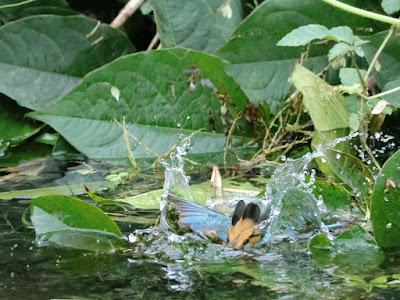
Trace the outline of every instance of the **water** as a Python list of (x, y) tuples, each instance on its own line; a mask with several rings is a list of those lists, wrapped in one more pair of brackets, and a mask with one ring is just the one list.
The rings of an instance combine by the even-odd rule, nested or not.
[[(322, 154), (317, 151), (296, 160), (286, 159), (283, 166), (275, 170), (270, 179), (263, 197), (244, 197), (246, 201), (256, 201), (271, 208), (272, 216), (261, 225), (265, 235), (261, 243), (249, 251), (240, 251), (212, 243), (207, 239), (192, 232), (176, 233), (165, 221), (167, 214), (165, 202), (161, 203), (162, 226), (154, 227), (144, 224), (117, 222), (124, 234), (131, 242), (127, 250), (110, 255), (69, 249), (50, 244), (39, 245), (33, 230), (24, 226), (20, 218), (30, 202), (24, 200), (0, 201), (0, 281), (0, 299), (48, 299), (52, 298), (133, 299), (223, 299), (227, 298), (270, 299), (399, 299), (400, 289), (393, 274), (400, 274), (400, 256), (395, 253), (386, 255), (386, 259), (382, 266), (371, 269), (345, 270), (333, 264), (322, 265), (311, 258), (307, 245), (309, 238), (323, 231), (330, 239), (332, 233), (342, 232), (341, 224), (324, 225), (330, 214), (324, 206), (321, 198), (317, 199), (312, 192), (316, 172), (309, 166), (313, 159)], [(190, 144), (186, 144), (173, 155), (171, 160), (162, 163), (165, 168), (163, 190), (163, 198), (172, 191), (186, 199), (194, 201), (190, 190), (191, 178), (197, 178), (196, 174), (187, 175), (184, 171), (184, 156)], [(218, 209), (225, 205), (229, 211), (241, 197), (235, 196), (226, 201), (211, 199), (207, 203)], [(142, 182), (134, 179), (113, 193), (105, 196), (118, 198), (127, 191), (131, 191)], [(385, 275), (389, 283), (379, 287), (370, 282), (377, 277)], [(159, 185), (146, 183), (147, 189), (155, 189)], [(145, 217), (150, 212), (136, 211), (137, 215)], [(114, 208), (113, 212), (126, 213), (123, 209)]]

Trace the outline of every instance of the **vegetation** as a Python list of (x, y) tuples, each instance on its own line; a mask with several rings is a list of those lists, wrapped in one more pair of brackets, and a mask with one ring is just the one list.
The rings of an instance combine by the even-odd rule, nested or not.
[[(251, 167), (281, 162), (281, 157), (297, 158), (316, 149), (323, 153), (316, 160), (321, 178), (316, 181), (327, 205), (336, 208), (351, 195), (353, 203), (372, 224), (372, 228), (354, 227), (338, 236), (333, 243), (321, 234), (310, 240), (309, 249), (318, 261), (338, 263), (355, 258), (331, 254), (339, 247), (370, 249), (371, 258), (363, 263), (378, 264), (383, 260), (383, 250), (400, 247), (400, 174), (400, 154), (395, 143), (399, 140), (397, 110), (400, 106), (400, 39), (399, 22), (400, 0), (382, 1), (381, 6), (374, 2), (347, 0), (348, 5), (332, 0), (269, 0), (262, 3), (236, 0), (206, 0), (201, 6), (197, 0), (154, 0), (144, 2), (136, 13), (125, 22), (108, 24), (115, 16), (97, 15), (92, 6), (88, 17), (71, 8), (65, 0), (50, 1), (42, 0), (18, 2), (5, 0), (0, 2), (0, 115), (0, 151), (2, 168), (14, 166), (27, 157), (24, 152), (38, 146), (37, 156), (51, 152), (82, 153), (86, 158), (131, 164), (129, 173), (113, 174), (117, 181), (143, 169), (153, 167), (170, 156), (177, 146), (191, 140), (186, 163), (204, 167), (210, 162), (226, 167), (237, 163)], [(124, 245), (121, 232), (114, 222), (100, 210), (71, 196), (48, 196), (44, 190), (31, 204), (31, 218), (37, 234), (62, 245), (84, 249), (114, 250)], [(128, 201), (110, 201), (91, 194), (98, 203), (122, 205), (131, 204), (144, 208), (157, 207), (162, 191), (157, 191), (156, 201), (146, 204), (144, 200), (148, 195)], [(151, 23), (144, 31), (146, 37), (139, 41), (140, 33), (134, 25)], [(376, 143), (388, 141), (382, 156), (377, 156)], [(87, 222), (79, 223), (80, 211), (86, 211)], [(96, 222), (101, 219), (105, 222), (103, 227)], [(346, 240), (356, 241), (351, 247)], [(71, 239), (64, 239), (67, 231)], [(156, 32), (152, 28), (154, 19)]]

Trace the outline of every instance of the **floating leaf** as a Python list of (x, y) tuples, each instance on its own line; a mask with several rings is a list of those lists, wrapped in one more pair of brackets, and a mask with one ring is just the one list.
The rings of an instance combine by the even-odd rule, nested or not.
[(122, 234), (116, 223), (109, 218), (103, 211), (94, 206), (84, 202), (77, 198), (68, 196), (55, 195), (42, 197), (37, 198), (31, 201), (31, 218), (37, 236), (44, 240), (55, 243), (61, 246), (69, 247), (94, 251), (104, 251), (108, 252), (113, 251), (117, 247), (124, 245), (124, 241), (122, 238)]
[(59, 186), (31, 189), (2, 192), (0, 194), (0, 200), (23, 199), (32, 199), (37, 197), (53, 195), (61, 195), (59, 194), (68, 195), (79, 195), (85, 193), (85, 185), (92, 190), (96, 190), (100, 188), (108, 187), (110, 183), (106, 181), (101, 181), (97, 182), (88, 182), (84, 184), (65, 185)]

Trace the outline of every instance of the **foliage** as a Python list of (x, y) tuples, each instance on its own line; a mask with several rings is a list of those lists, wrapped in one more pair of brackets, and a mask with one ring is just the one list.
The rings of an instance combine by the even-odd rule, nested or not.
[[(189, 0), (184, 3), (170, 0), (148, 1), (142, 10), (147, 16), (137, 13), (130, 20), (150, 18), (156, 28), (154, 41), (160, 38), (159, 49), (134, 52), (147, 46), (133, 43), (124, 32), (131, 34), (132, 23), (126, 21), (119, 30), (107, 24), (82, 15), (70, 8), (67, 2), (42, 0), (21, 2), (2, 0), (0, 4), (0, 157), (23, 151), (32, 141), (53, 146), (55, 152), (76, 150), (91, 159), (128, 159), (136, 170), (166, 160), (178, 145), (190, 141), (191, 146), (187, 159), (204, 166), (209, 162), (225, 165), (247, 159), (250, 165), (278, 159), (282, 155), (295, 157), (297, 151), (315, 147), (321, 154), (317, 161), (319, 169), (333, 184), (323, 180), (316, 183), (331, 208), (341, 208), (351, 194), (368, 219), (371, 214), (375, 238), (381, 247), (398, 247), (398, 193), (397, 153), (381, 167), (381, 161), (375, 157), (368, 135), (380, 131), (386, 117), (400, 107), (400, 68), (398, 19), (335, 3), (341, 10), (320, 0), (269, 0), (259, 5), (246, 17), (243, 2), (238, 0)], [(118, 245), (120, 235), (115, 224), (98, 210), (72, 197), (62, 196), (47, 196), (32, 201), (32, 218), (37, 234), (62, 245), (94, 250), (95, 223), (87, 227), (79, 222), (66, 223), (56, 215), (73, 216), (87, 209), (109, 225), (101, 246)], [(158, 207), (160, 190), (152, 202), (149, 193), (125, 202), (144, 208)], [(344, 138), (350, 133), (357, 133), (356, 148), (366, 153), (376, 171), (357, 158), (349, 139)], [(381, 8), (389, 15), (399, 12), (399, 0), (384, 1)], [(48, 227), (42, 227), (41, 218), (58, 225), (71, 235), (67, 238)], [(372, 246), (372, 237), (357, 227), (350, 238), (339, 236), (337, 242), (362, 236)], [(381, 11), (380, 5), (369, 3), (368, 10)], [(52, 141), (39, 137), (39, 133), (51, 133)], [(11, 191), (1, 196), (9, 198), (19, 194)], [(120, 183), (128, 172), (124, 176), (110, 177)], [(321, 236), (313, 242), (325, 245)], [(57, 192), (46, 190), (50, 195)], [(337, 196), (345, 199), (333, 200)]]

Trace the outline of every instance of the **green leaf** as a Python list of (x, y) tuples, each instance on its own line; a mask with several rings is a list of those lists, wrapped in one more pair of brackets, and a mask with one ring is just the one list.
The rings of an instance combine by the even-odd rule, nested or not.
[(213, 53), (227, 42), (235, 29), (239, 24), (241, 20), (241, 1), (237, 0), (186, 0), (183, 2), (172, 0), (152, 0), (151, 4), (154, 10), (157, 28), (163, 48), (180, 47), (184, 47), (196, 50), (201, 50), (209, 53)]
[(327, 56), (328, 56), (329, 61), (333, 61), (333, 60), (350, 52), (354, 47), (342, 42), (335, 44), (329, 51)]
[(348, 127), (348, 121), (349, 113), (346, 107), (346, 98), (338, 92), (334, 91), (332, 87), (319, 77), (299, 64), (296, 64), (295, 68), (291, 77), (291, 80), (295, 86), (303, 95), (303, 102), (309, 113), (316, 129), (319, 131), (326, 131)]
[(15, 146), (20, 144), (27, 139), (40, 131), (41, 127), (35, 126), (28, 118), (24, 118), (24, 115), (27, 111), (18, 106), (15, 102), (8, 98), (3, 95), (0, 95), (0, 144), (4, 145), (3, 151), (0, 150), (0, 156), (3, 156), (6, 149), (10, 146)]
[(374, 234), (378, 244), (382, 247), (400, 247), (400, 204), (399, 200), (400, 196), (400, 172), (399, 168), (400, 164), (400, 151), (397, 151), (392, 157), (387, 160), (377, 178), (373, 192), (371, 202), (372, 202), (371, 211), (371, 218), (374, 230)]
[(295, 29), (283, 37), (277, 44), (277, 46), (302, 46), (306, 45), (310, 42), (315, 39), (323, 39), (330, 34), (329, 29), (324, 26), (316, 24), (308, 24), (310, 25), (301, 26)]
[(74, 16), (66, 17), (50, 15), (39, 15), (18, 20), (0, 27), (0, 78), (0, 92), (17, 101), (19, 105), (35, 110), (42, 109), (59, 100), (73, 87), (79, 83), (82, 77), (92, 70), (101, 66), (120, 56), (133, 52), (134, 49), (125, 35), (105, 24), (101, 24), (97, 27), (98, 23), (94, 20), (83, 16)]
[(382, 0), (381, 5), (383, 9), (388, 15), (391, 14), (398, 12), (400, 9), (400, 0)]
[(351, 28), (347, 26), (337, 26), (339, 27), (334, 27), (331, 29), (329, 33), (330, 37), (332, 37), (338, 42), (345, 42), (346, 44), (353, 45), (354, 43), (354, 37), (353, 32)]
[(69, 247), (94, 251), (105, 251), (109, 252), (115, 250), (115, 247), (121, 246), (125, 243), (122, 238), (122, 234), (116, 223), (107, 216), (98, 208), (92, 205), (86, 203), (77, 198), (68, 196), (55, 195), (51, 196), (40, 197), (31, 201), (31, 218), (37, 236), (43, 239), (57, 244), (61, 246)]
[[(396, 92), (388, 94), (382, 97), (387, 101), (393, 106), (399, 108), (400, 106), (400, 91), (396, 91)], [(396, 88), (400, 86), (400, 78), (398, 78), (385, 84), (383, 88), (383, 92)]]
[[(218, 51), (218, 55), (232, 63), (228, 70), (235, 79), (252, 102), (259, 103), (266, 101), (269, 105), (272, 113), (276, 114), (289, 94), (291, 86), (288, 80), (296, 62), (300, 59), (302, 52), (306, 51), (306, 48), (280, 47), (276, 45), (287, 33), (301, 26), (312, 23), (322, 25), (330, 28), (341, 24), (346, 25), (353, 29), (355, 34), (366, 34), (361, 28), (368, 28), (377, 29), (376, 25), (369, 19), (343, 12), (319, 0), (269, 0), (262, 3), (242, 22), (226, 45)], [(326, 56), (332, 45), (312, 45), (305, 66), (316, 73), (320, 72), (328, 63)], [(285, 23), (281, 20), (291, 20)]]
[(347, 153), (323, 147), (321, 149), (327, 161), (337, 176), (347, 185), (351, 188), (354, 196), (361, 200), (361, 205), (365, 207), (371, 208), (370, 202), (370, 198), (374, 182), (374, 178), (370, 169), (359, 159)]
[[(122, 128), (113, 120), (122, 121), (125, 117), (127, 124), (127, 130), (133, 135), (129, 139), (134, 158), (154, 158), (154, 155), (141, 145), (144, 144), (158, 155), (162, 155), (183, 138), (202, 128), (209, 132), (199, 132), (191, 138), (192, 147), (190, 151), (191, 155), (222, 155), (225, 144), (225, 129), (220, 116), (221, 105), (216, 93), (220, 90), (225, 91), (236, 101), (237, 107), (243, 108), (248, 101), (237, 84), (224, 71), (227, 63), (214, 56), (185, 49), (174, 49), (139, 53), (121, 58), (91, 73), (74, 89), (56, 104), (43, 111), (31, 113), (31, 116), (48, 124), (61, 134), (70, 144), (90, 158), (127, 158), (127, 147)], [(250, 149), (245, 147), (250, 138), (235, 136), (232, 144), (240, 151)], [(111, 92), (111, 87), (116, 87), (120, 92), (119, 101), (115, 99)]]
[[(164, 190), (160, 189), (136, 195), (131, 197), (123, 198), (115, 200), (115, 201), (127, 203), (139, 209), (158, 209), (160, 206), (160, 202), (163, 191)], [(196, 184), (190, 185), (190, 194), (196, 202), (196, 203), (204, 205), (208, 199), (216, 197), (209, 180), (200, 184)], [(250, 182), (240, 183), (229, 178), (222, 179), (222, 184), (223, 188), (229, 188), (239, 190), (254, 191), (255, 196), (261, 190), (253, 186)], [(226, 197), (236, 195), (239, 193), (233, 193), (223, 192)]]
[(96, 182), (88, 182), (84, 184), (79, 184), (65, 185), (49, 187), (32, 189), (18, 190), (3, 192), (0, 193), (0, 200), (11, 200), (16, 198), (21, 199), (30, 199), (43, 196), (58, 195), (62, 194), (65, 195), (79, 195), (85, 193), (85, 185), (92, 190), (97, 190), (104, 187), (108, 187), (111, 185), (106, 181), (100, 181)]
[(316, 178), (313, 190), (313, 194), (317, 197), (322, 196), (324, 204), (326, 205), (328, 209), (335, 210), (344, 208), (351, 204), (352, 197), (341, 185), (330, 182), (323, 178)]
[(31, 2), (16, 6), (12, 6), (1, 8), (1, 7), (18, 3), (23, 2), (18, 0), (0, 0), (0, 22), (0, 26), (12, 21), (26, 17), (37, 15), (53, 14), (54, 15), (61, 15), (65, 16), (78, 14), (75, 11), (69, 8), (67, 1), (63, 0), (35, 0)]
[[(350, 87), (356, 84), (361, 84), (361, 81), (357, 71), (355, 68), (341, 68), (339, 72), (339, 76), (342, 83), (343, 84)], [(361, 69), (359, 71), (363, 78), (366, 73), (366, 71)]]
[(376, 268), (384, 261), (384, 254), (377, 244), (374, 238), (360, 226), (356, 225), (351, 229), (342, 233), (331, 242), (326, 238), (324, 234), (320, 234), (312, 238), (309, 243), (309, 248), (314, 259), (323, 264), (333, 263), (344, 268), (357, 269)]

